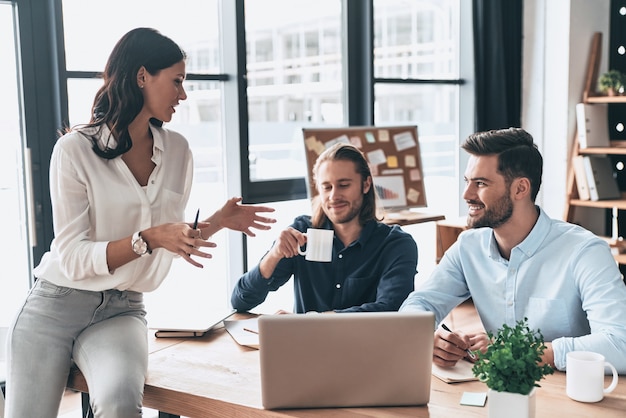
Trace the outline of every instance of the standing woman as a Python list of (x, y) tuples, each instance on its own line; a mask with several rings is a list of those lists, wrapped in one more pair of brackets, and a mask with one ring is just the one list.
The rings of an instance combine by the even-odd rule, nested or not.
[(177, 105), (187, 97), (183, 85), (185, 74), (185, 54), (172, 40), (149, 28), (137, 28), (124, 35), (113, 49), (104, 71), (104, 85), (95, 96), (90, 123), (66, 133), (55, 145), (50, 163), (50, 185), (55, 237), (50, 248), (34, 271), (36, 281), (12, 325), (8, 343), (8, 368), (5, 418), (56, 418), (72, 362), (78, 366), (86, 378), (95, 417), (140, 417), (148, 357), (147, 330), (142, 292), (156, 290), (167, 274), (174, 257), (179, 256), (196, 267), (203, 266), (191, 257), (211, 258), (206, 249), (216, 245), (205, 240), (223, 227), (254, 235), (250, 228), (268, 230), (275, 219), (260, 216), (256, 212), (272, 212), (272, 208), (242, 205), (239, 198), (231, 199), (210, 217), (199, 223), (197, 229), (182, 220), (190, 192), (193, 168), (192, 156), (186, 139), (178, 133), (162, 128), (162, 123), (170, 121)]

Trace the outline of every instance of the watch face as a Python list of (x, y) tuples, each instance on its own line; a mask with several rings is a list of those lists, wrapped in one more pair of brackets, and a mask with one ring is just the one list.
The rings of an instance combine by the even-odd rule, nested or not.
[(143, 255), (147, 253), (147, 245), (145, 241), (140, 237), (134, 241), (133, 244), (133, 249), (135, 253), (139, 255)]

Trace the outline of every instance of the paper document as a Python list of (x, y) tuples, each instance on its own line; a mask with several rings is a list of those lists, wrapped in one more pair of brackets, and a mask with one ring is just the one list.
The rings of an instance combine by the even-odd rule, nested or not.
[(473, 363), (465, 360), (459, 360), (454, 367), (446, 368), (441, 367), (433, 363), (432, 368), (432, 374), (446, 383), (452, 383), (470, 381), (478, 380), (478, 378), (474, 376), (472, 371)]
[(259, 347), (258, 322), (258, 317), (240, 320), (225, 320), (224, 324), (227, 331), (238, 344), (258, 349)]

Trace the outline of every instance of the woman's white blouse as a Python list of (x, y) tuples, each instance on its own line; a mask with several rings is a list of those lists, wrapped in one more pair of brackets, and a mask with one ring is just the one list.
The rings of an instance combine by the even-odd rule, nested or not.
[[(108, 242), (131, 236), (134, 232), (165, 223), (184, 221), (184, 210), (190, 194), (193, 172), (193, 159), (187, 140), (179, 133), (151, 126), (153, 137), (153, 160), (155, 166), (146, 187), (141, 187), (121, 157), (108, 160), (97, 156), (92, 149), (92, 142), (78, 130), (62, 136), (55, 145), (50, 162), (50, 188), (55, 236), (50, 248), (34, 271), (35, 277), (44, 279), (60, 286), (96, 291), (111, 289), (145, 292), (155, 290), (164, 279), (168, 272), (175, 254), (161, 248), (152, 251), (151, 255), (143, 256), (110, 272), (106, 259), (106, 250)], [(103, 145), (109, 137), (110, 131), (105, 127), (99, 135)], [(81, 131), (95, 133), (95, 129)]]

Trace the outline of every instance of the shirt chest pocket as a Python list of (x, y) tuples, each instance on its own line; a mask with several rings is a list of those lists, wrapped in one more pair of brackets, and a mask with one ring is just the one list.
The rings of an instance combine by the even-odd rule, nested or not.
[(546, 342), (552, 341), (552, 340), (566, 335), (570, 335), (571, 329), (569, 318), (565, 301), (562, 299), (552, 299), (531, 297), (529, 301), (527, 313), (529, 327), (534, 330), (540, 330)]
[(183, 194), (168, 189), (164, 189), (160, 192), (162, 193), (162, 198), (159, 203), (161, 207), (155, 212), (161, 214), (161, 222), (179, 222), (184, 220), (184, 210), (185, 202), (183, 202)]

